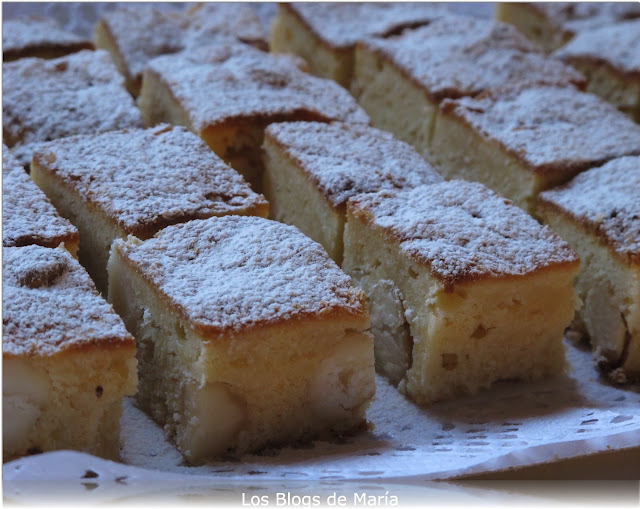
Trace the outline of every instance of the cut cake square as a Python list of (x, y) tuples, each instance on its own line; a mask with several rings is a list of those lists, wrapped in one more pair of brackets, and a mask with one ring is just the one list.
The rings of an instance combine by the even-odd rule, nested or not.
[(135, 394), (137, 381), (134, 338), (127, 332), (121, 319), (99, 295), (86, 272), (66, 250), (32, 245), (24, 247), (3, 247), (3, 460), (7, 461), (26, 454), (62, 449), (74, 449), (111, 459), (118, 459), (120, 447), (120, 417), (123, 396)]
[(576, 281), (576, 289), (584, 304), (574, 319), (574, 330), (590, 339), (595, 357), (603, 368), (610, 372), (611, 378), (619, 382), (640, 378), (640, 156), (615, 159), (602, 166), (582, 173), (564, 186), (540, 193), (539, 215), (558, 233), (571, 244), (581, 257), (582, 267)]
[(357, 44), (354, 79), (350, 91), (369, 115), (374, 126), (392, 132), (396, 137), (413, 145), (424, 157), (428, 158), (434, 123), (438, 106), (443, 99), (473, 96), (485, 91), (515, 83), (533, 82), (584, 88), (585, 80), (576, 70), (554, 59), (550, 59), (511, 26), (489, 20), (462, 16), (450, 16), (436, 20), (428, 25), (388, 39), (366, 38)]
[(561, 373), (564, 365), (563, 331), (572, 319), (577, 302), (572, 284), (579, 267), (579, 258), (566, 242), (519, 209), (480, 184), (461, 181), (450, 181), (415, 188), (358, 195), (348, 200), (343, 268), (366, 292), (369, 302), (375, 346), (376, 369), (418, 404), (426, 404), (464, 394), (473, 394), (497, 381), (507, 379), (538, 380)]
[(99, 51), (82, 51), (64, 57), (48, 60), (29, 58), (3, 64), (3, 141), (11, 148), (21, 164), (28, 165), (38, 143), (78, 134), (94, 134), (122, 128), (142, 126), (140, 114), (132, 99), (123, 86), (123, 80), (106, 52)]
[(545, 86), (529, 87), (523, 86), (489, 92), (475, 98), (465, 98), (444, 101), (439, 110), (431, 148), (432, 164), (446, 178), (459, 178), (481, 182), (506, 197), (531, 214), (535, 214), (537, 196), (541, 191), (568, 181), (578, 173), (617, 157), (640, 154), (640, 127), (610, 105), (594, 95), (570, 88)]
[(586, 76), (588, 81), (587, 90), (609, 101), (636, 121), (640, 123), (640, 19), (632, 21), (623, 22), (591, 30), (586, 30), (578, 34), (566, 45), (555, 52), (554, 56), (573, 66)]
[(10, 153), (8, 148), (3, 145), (3, 158), (2, 169), (3, 179), (2, 238), (4, 247), (17, 247), (35, 244), (47, 247), (56, 247), (62, 244), (74, 257), (77, 253), (79, 238), (78, 230), (66, 219), (59, 214), (45, 195), (30, 178), (24, 169)]
[(588, 30), (640, 17), (640, 5), (636, 2), (540, 2), (532, 3), (506, 2), (496, 4), (496, 18), (513, 25), (533, 42), (542, 48), (548, 53), (559, 48), (568, 42), (577, 34), (584, 30)]
[(198, 464), (211, 457), (255, 451), (265, 447), (353, 431), (364, 425), (365, 411), (375, 391), (372, 337), (366, 332), (369, 322), (364, 295), (327, 255), (320, 245), (301, 234), (296, 228), (258, 217), (224, 216), (169, 226), (144, 243), (132, 237), (115, 241), (109, 264), (109, 298), (137, 339), (140, 383), (137, 403), (162, 426), (189, 462)]
[(433, 170), (411, 146), (394, 138), (390, 134), (367, 126), (339, 123), (299, 122), (285, 122), (270, 125), (265, 132), (264, 153), (264, 191), (270, 203), (270, 217), (298, 227), (302, 232), (323, 245), (333, 260), (341, 265), (343, 253), (343, 236), (347, 199), (360, 193), (408, 187), (442, 181), (442, 177)]
[(184, 128), (162, 125), (149, 129), (132, 129), (87, 136), (80, 136), (61, 139), (42, 146), (34, 155), (32, 167), (32, 178), (44, 191), (63, 216), (68, 217), (80, 232), (79, 258), (95, 281), (99, 290), (107, 292), (107, 262), (112, 241), (132, 234), (141, 239), (147, 239), (166, 226), (193, 219), (230, 214), (268, 215), (268, 204), (263, 196), (254, 193), (240, 175), (224, 163), (195, 135)]
[(49, 59), (84, 50), (93, 50), (92, 42), (66, 30), (61, 29), (54, 20), (33, 16), (33, 17), (10, 19), (4, 19), (2, 23), (2, 39), (3, 61), (7, 62), (21, 58), (32, 57)]
[(141, 94), (138, 101), (145, 123), (149, 125), (164, 122), (186, 126), (205, 140), (211, 149), (245, 177), (255, 190), (260, 190), (262, 178), (261, 147), (266, 126), (273, 122), (299, 120), (330, 121), (334, 120), (368, 124), (368, 118), (348, 92), (334, 82), (306, 74), (297, 67), (289, 56), (267, 54), (245, 45), (220, 44), (174, 55), (159, 57), (151, 61), (145, 72)]
[(125, 6), (104, 14), (95, 27), (95, 37), (97, 47), (108, 50), (120, 73), (126, 78), (126, 88), (136, 97), (140, 91), (143, 71), (149, 61), (156, 56), (174, 53), (199, 45), (210, 43), (222, 38), (230, 38), (250, 44), (263, 50), (267, 49), (266, 36), (256, 12), (248, 5), (240, 3), (201, 3), (182, 10), (172, 10), (152, 4)]
[(333, 79), (348, 90), (353, 73), (355, 44), (358, 40), (368, 36), (385, 37), (399, 33), (408, 28), (413, 28), (427, 24), (439, 17), (446, 15), (447, 11), (445, 7), (436, 3), (377, 2), (373, 3), (337, 3), (309, 2), (307, 3), (279, 3), (277, 13), (272, 23), (270, 41), (271, 51), (297, 54), (307, 61), (312, 73), (323, 78)]

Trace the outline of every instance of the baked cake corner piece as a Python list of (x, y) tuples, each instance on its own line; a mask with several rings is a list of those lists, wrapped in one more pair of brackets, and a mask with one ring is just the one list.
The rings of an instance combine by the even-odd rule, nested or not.
[(153, 59), (145, 71), (142, 89), (138, 102), (146, 125), (164, 122), (185, 126), (200, 136), (215, 153), (243, 175), (256, 191), (260, 191), (262, 179), (261, 147), (266, 126), (275, 122), (300, 120), (337, 121), (367, 124), (370, 120), (348, 92), (334, 82), (304, 73), (289, 56), (266, 54), (246, 45), (222, 44), (198, 48), (192, 51)]
[(78, 230), (66, 219), (61, 216), (43, 193), (31, 179), (6, 146), (2, 146), (3, 151), (2, 174), (3, 178), (2, 239), (4, 247), (16, 247), (34, 244), (54, 248), (61, 244), (75, 257), (78, 249), (79, 237)]
[(320, 245), (303, 236), (296, 228), (258, 217), (224, 216), (169, 226), (144, 243), (134, 238), (115, 241), (109, 263), (109, 298), (137, 339), (140, 378), (138, 404), (162, 425), (189, 463), (198, 463), (221, 455), (254, 452), (269, 445), (283, 444), (357, 430), (363, 423), (367, 406), (375, 391), (372, 337), (365, 331), (370, 324), (364, 296), (326, 254)]
[(386, 191), (358, 196), (348, 200), (344, 268), (365, 291), (369, 300), (377, 370), (420, 405), (465, 394), (473, 394), (499, 380), (514, 379), (529, 381), (559, 374), (564, 368), (563, 331), (572, 319), (577, 302), (572, 282), (579, 268), (579, 258), (566, 242), (509, 202), (479, 184), (456, 180), (408, 190)]
[(537, 196), (542, 191), (566, 182), (580, 172), (618, 157), (640, 154), (640, 127), (612, 106), (596, 96), (568, 87), (520, 85), (490, 91), (473, 98), (447, 99), (440, 105), (430, 151), (434, 167), (446, 178), (459, 178), (482, 183), (511, 200), (530, 214), (535, 215)]
[(249, 44), (266, 51), (268, 47), (265, 34), (257, 14), (249, 5), (236, 3), (200, 3), (181, 10), (150, 4), (139, 4), (134, 7), (126, 6), (104, 13), (95, 26), (95, 37), (97, 47), (108, 51), (121, 74), (125, 77), (127, 90), (136, 98), (140, 93), (143, 71), (149, 61), (157, 56), (174, 53), (196, 46), (212, 43), (220, 39), (232, 39)]
[(343, 255), (343, 236), (347, 199), (359, 193), (378, 191), (384, 189), (404, 188), (442, 181), (442, 177), (410, 146), (387, 133), (371, 127), (356, 124), (309, 122), (283, 122), (270, 125), (266, 130), (263, 152), (265, 170), (263, 188), (271, 206), (271, 218), (296, 226), (304, 233), (321, 244), (336, 263), (341, 264)]
[(109, 304), (98, 295), (88, 275), (75, 259), (64, 249), (32, 246), (3, 248), (3, 454), (6, 461), (28, 454), (63, 449), (73, 449), (111, 459), (118, 459), (120, 447), (120, 417), (123, 396), (135, 394), (137, 381), (135, 351), (135, 342)]
[(594, 350), (594, 356), (605, 371), (617, 382), (640, 379), (640, 199), (640, 156), (615, 159), (602, 166), (582, 173), (564, 186), (540, 193), (539, 215), (578, 252), (584, 263), (576, 281), (576, 289), (584, 304), (577, 313), (573, 323), (574, 330), (584, 337), (589, 338)]
[(312, 73), (321, 77), (331, 79), (348, 89), (353, 74), (355, 42), (364, 37), (375, 36), (384, 37), (399, 33), (406, 29), (421, 26), (447, 14), (447, 10), (444, 6), (433, 3), (280, 3), (270, 31), (270, 41), (271, 51), (297, 54), (308, 62)]
[(33, 156), (32, 177), (62, 214), (78, 227), (80, 234), (79, 258), (102, 292), (107, 291), (107, 263), (111, 244), (115, 238), (126, 238), (130, 233), (145, 240), (166, 226), (195, 219), (232, 214), (268, 216), (269, 204), (263, 196), (254, 192), (238, 173), (227, 165), (210, 150), (200, 138), (180, 126), (161, 125), (148, 129), (131, 129), (56, 140), (42, 146)]
[(61, 29), (54, 20), (35, 16), (10, 19), (3, 19), (2, 28), (3, 61), (7, 62), (18, 59), (31, 57), (47, 59), (55, 58), (83, 50), (93, 50), (94, 46), (91, 41), (85, 39), (71, 32)]
[(26, 166), (30, 163), (31, 156), (39, 144), (60, 138), (81, 134), (94, 134), (119, 129), (143, 126), (140, 113), (124, 86), (124, 82), (107, 53), (101, 50), (85, 51), (50, 60), (27, 58), (3, 64), (3, 136), (5, 142), (17, 156), (16, 148), (22, 148), (20, 163)]
[(587, 77), (589, 91), (612, 103), (631, 118), (640, 123), (640, 19), (603, 26), (580, 32), (566, 45), (555, 52), (553, 56), (576, 68)]

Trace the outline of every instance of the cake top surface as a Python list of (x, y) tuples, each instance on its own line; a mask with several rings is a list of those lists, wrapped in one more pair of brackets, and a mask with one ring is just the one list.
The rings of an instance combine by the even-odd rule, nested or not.
[(361, 220), (382, 231), (408, 257), (419, 264), (427, 266), (431, 274), (441, 281), (446, 291), (452, 289), (453, 285), (482, 279), (524, 276), (558, 264), (577, 263), (578, 258), (569, 245), (545, 226), (541, 226), (537, 221), (507, 200), (480, 184), (457, 180), (410, 189), (389, 191), (360, 195), (349, 200), (348, 210)]
[(33, 244), (55, 247), (65, 241), (78, 240), (78, 233), (76, 228), (67, 220), (61, 217), (44, 194), (31, 179), (10, 153), (6, 146), (3, 146), (3, 165), (2, 169), (3, 181), (2, 233), (3, 237), (3, 247)]
[(165, 125), (148, 129), (131, 129), (90, 136), (78, 136), (57, 140), (41, 146), (33, 157), (44, 171), (53, 175), (85, 200), (98, 208), (128, 234), (148, 236), (164, 226), (191, 219), (249, 211), (257, 207), (268, 207), (263, 196), (255, 193), (237, 172), (229, 167), (209, 149), (199, 137), (182, 127)]
[(544, 204), (549, 204), (581, 223), (606, 241), (614, 251), (624, 259), (640, 264), (640, 157), (633, 156), (615, 159), (600, 167), (591, 169), (580, 174), (564, 186), (543, 192), (539, 199)]
[(347, 199), (359, 193), (416, 186), (443, 181), (442, 177), (409, 145), (396, 139), (390, 134), (371, 127), (359, 125), (336, 123), (329, 124), (317, 122), (292, 122), (272, 124), (266, 131), (266, 139), (276, 143), (291, 159), (297, 163), (334, 208), (345, 207)]
[(489, 92), (475, 98), (465, 98), (443, 101), (441, 112), (448, 113), (462, 119), (484, 138), (496, 141), (508, 152), (523, 162), (528, 169), (536, 173), (560, 172), (572, 174), (616, 157), (640, 154), (640, 127), (610, 105), (594, 95), (580, 92), (572, 88), (540, 86), (536, 87), (515, 87)]
[(150, 62), (149, 67), (157, 73), (169, 88), (176, 99), (187, 111), (194, 129), (200, 131), (207, 127), (231, 120), (251, 119), (257, 117), (261, 119), (296, 119), (300, 117), (317, 120), (336, 120), (368, 124), (368, 117), (348, 92), (333, 81), (312, 76), (300, 70), (291, 58), (284, 55), (266, 54), (247, 45), (221, 43), (215, 46), (200, 47), (192, 51), (158, 57)]
[(409, 27), (416, 27), (430, 22), (437, 18), (446, 15), (448, 11), (442, 4), (432, 3), (390, 2), (346, 3), (306, 2), (300, 3), (283, 4), (288, 8), (294, 11), (310, 28), (315, 34), (331, 46), (338, 48), (346, 48), (351, 47), (360, 39), (367, 36), (387, 36)]
[(252, 8), (244, 3), (215, 3), (196, 4), (192, 8), (179, 11), (162, 8), (152, 4), (142, 4), (133, 6), (124, 6), (103, 15), (102, 20), (108, 27), (116, 43), (131, 76), (140, 76), (149, 60), (157, 56), (179, 52), (187, 48), (213, 41), (220, 37), (231, 37), (243, 42), (257, 44), (264, 43), (265, 35), (257, 15)]
[(83, 51), (55, 59), (47, 60), (35, 58), (27, 58), (3, 64), (3, 131), (8, 145), (46, 141), (76, 134), (102, 132), (134, 126), (141, 126), (141, 116), (131, 97), (125, 90), (122, 77), (118, 72), (106, 51)]
[(133, 348), (135, 343), (131, 335), (127, 332), (121, 319), (98, 293), (88, 274), (68, 252), (61, 248), (52, 249), (34, 245), (23, 247), (3, 247), (3, 355), (18, 356), (52, 356), (65, 351), (121, 345)]
[(311, 240), (294, 227), (256, 217), (226, 216), (195, 221), (168, 227), (149, 240), (141, 243), (120, 241), (116, 244), (126, 260), (154, 287), (164, 296), (193, 327), (209, 335), (219, 335), (287, 321), (308, 318), (362, 317), (365, 312), (364, 295), (329, 257), (321, 246)]
[(602, 27), (578, 33), (568, 44), (556, 51), (555, 55), (560, 58), (570, 60), (574, 58), (595, 60), (597, 62), (604, 62), (616, 69), (623, 72), (640, 74), (640, 19), (638, 19)]
[(17, 52), (33, 48), (40, 48), (81, 45), (83, 44), (90, 45), (89, 41), (75, 34), (62, 29), (58, 26), (54, 20), (37, 17), (27, 17), (7, 20), (3, 20), (2, 27), (2, 43), (3, 53), (12, 52)]
[(636, 2), (539, 2), (533, 4), (535, 8), (544, 13), (549, 21), (555, 25), (571, 32), (577, 32), (587, 29), (591, 29), (621, 21), (640, 17), (640, 5)]
[(584, 86), (584, 77), (572, 68), (556, 60), (546, 58), (541, 51), (510, 25), (489, 20), (462, 16), (451, 16), (439, 19), (428, 25), (388, 39), (367, 38), (362, 44), (384, 56), (437, 101), (445, 97), (458, 97), (477, 94), (485, 90), (503, 86), (510, 83), (537, 82), (551, 84), (574, 84)]

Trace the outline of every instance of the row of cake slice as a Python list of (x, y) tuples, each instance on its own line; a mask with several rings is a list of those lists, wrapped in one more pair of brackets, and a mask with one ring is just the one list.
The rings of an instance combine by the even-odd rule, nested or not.
[[(517, 27), (534, 45), (516, 44), (511, 49), (552, 53), (553, 60), (547, 63), (547, 71), (556, 74), (560, 67), (552, 62), (564, 62), (579, 70), (586, 78), (588, 90), (602, 97), (636, 120), (640, 119), (640, 9), (636, 3), (560, 2), (540, 3), (505, 3), (496, 5), (496, 18)], [(451, 4), (361, 3), (351, 4), (281, 3), (273, 23), (270, 42), (271, 50), (295, 53), (308, 60), (311, 73), (335, 80), (347, 89), (351, 87), (360, 53), (371, 44), (371, 37), (392, 39), (404, 30), (426, 26), (442, 18), (452, 18), (450, 10), (462, 10)], [(425, 44), (420, 48), (428, 54), (406, 56), (411, 65), (425, 69), (423, 62), (454, 67), (465, 61), (464, 75), (460, 84), (450, 80), (448, 84), (456, 88), (461, 84), (468, 86), (478, 77), (483, 85), (495, 72), (500, 76), (499, 61), (509, 57), (503, 54), (496, 62), (490, 61), (498, 56), (476, 51), (472, 54), (463, 52), (451, 53), (450, 48)], [(451, 32), (442, 34), (456, 37), (465, 32), (471, 37), (477, 37), (477, 31), (461, 18), (448, 27)], [(463, 49), (465, 42), (459, 39), (457, 50)], [(532, 55), (528, 55), (530, 64), (537, 59)]]
[[(562, 331), (571, 319), (576, 303), (571, 283), (578, 266), (577, 256), (566, 244), (527, 215), (482, 186), (459, 181), (443, 182), (408, 146), (372, 128), (314, 123), (287, 123), (270, 126), (266, 143), (267, 173), (273, 182), (297, 179), (299, 199), (323, 204), (345, 224), (343, 266), (368, 293), (378, 370), (420, 404), (476, 390), (502, 378), (537, 379), (563, 371)], [(251, 450), (280, 439), (278, 416), (267, 420), (261, 404), (273, 405), (273, 398), (264, 401), (231, 375), (246, 376), (247, 364), (227, 357), (233, 349), (227, 343), (213, 355), (221, 363), (217, 368), (198, 372), (202, 382), (192, 387), (193, 373), (187, 369), (210, 347), (211, 336), (226, 337), (245, 356), (252, 341), (265, 342), (264, 329), (274, 318), (290, 320), (270, 339), (291, 354), (291, 347), (310, 334), (289, 321), (301, 313), (315, 315), (314, 349), (334, 323), (324, 307), (331, 298), (319, 294), (317, 275), (323, 279), (328, 271), (302, 263), (292, 270), (285, 264), (293, 252), (269, 247), (274, 236), (278, 245), (304, 238), (293, 230), (279, 232), (277, 222), (232, 220), (192, 221), (157, 234), (151, 244), (133, 237), (114, 243), (110, 265), (109, 297), (138, 341), (140, 405), (165, 426), (185, 456), (194, 462), (230, 449)], [(112, 240), (134, 232), (144, 239), (169, 216), (181, 221), (216, 213), (209, 186), (196, 177), (203, 166), (221, 181), (229, 171), (196, 137), (180, 128), (163, 126), (151, 130), (127, 131), (51, 142), (35, 155), (31, 172), (61, 209), (72, 204), (89, 259), (104, 259)], [(360, 421), (372, 390), (371, 342), (361, 332), (353, 347), (343, 337), (337, 359), (313, 360), (326, 376), (318, 389), (311, 366), (304, 366), (311, 377), (295, 384), (329, 415), (344, 423), (335, 410), (346, 407), (344, 390), (358, 401), (347, 428)], [(307, 205), (305, 214), (273, 185), (272, 201), (279, 209), (306, 219), (316, 229), (302, 229), (310, 236), (331, 225), (327, 214)], [(259, 212), (264, 200), (237, 183), (222, 198), (223, 203), (237, 201), (238, 208), (217, 213)], [(406, 170), (378, 171), (383, 190), (367, 195), (372, 157), (380, 161), (380, 152), (400, 165), (414, 162)], [(172, 152), (172, 160), (184, 160), (182, 171), (160, 185), (144, 186), (162, 179), (162, 159)], [(181, 189), (192, 185), (191, 199), (203, 208), (183, 206), (180, 216), (170, 195), (183, 196)], [(328, 141), (351, 138), (352, 155), (336, 159)], [(122, 150), (122, 137), (129, 137), (138, 149), (120, 165), (114, 159), (114, 150)], [(272, 360), (272, 345), (251, 360), (252, 378)], [(280, 359), (286, 377), (297, 364), (297, 359)], [(333, 292), (351, 291), (348, 278), (340, 284), (330, 283)], [(360, 302), (360, 331), (368, 326), (364, 304)], [(336, 407), (326, 404), (328, 391), (335, 395)], [(235, 366), (223, 376), (220, 370), (228, 361)], [(109, 224), (118, 227), (116, 234), (99, 228)], [(416, 169), (425, 185), (414, 187)], [(202, 426), (223, 438), (214, 442)], [(252, 257), (243, 256), (239, 244), (251, 250)], [(293, 251), (307, 259), (310, 255), (297, 246)], [(143, 253), (132, 263), (125, 253)], [(92, 243), (97, 229), (102, 235), (101, 243)], [(339, 325), (342, 335), (355, 327)], [(99, 167), (114, 167), (112, 171), (96, 172)], [(257, 420), (267, 436), (256, 432)], [(323, 265), (332, 265), (323, 250)], [(293, 379), (276, 382), (285, 388)], [(305, 293), (305, 277), (313, 278)], [(288, 429), (286, 437), (302, 437)], [(337, 227), (332, 238), (344, 235)], [(359, 383), (347, 381), (357, 373)], [(214, 413), (206, 401), (218, 406)], [(94, 156), (89, 162), (80, 153)]]
[[(447, 370), (452, 371), (456, 371), (456, 367), (458, 362), (458, 357), (456, 352), (444, 352), (448, 355), (442, 355), (442, 364), (441, 368), (444, 369), (447, 365)], [(255, 74), (251, 77), (255, 78), (256, 75), (260, 75), (261, 77), (265, 77), (269, 80), (269, 86), (278, 86), (282, 87), (282, 79), (274, 79), (279, 77), (275, 73), (270, 75), (267, 74), (266, 77), (261, 71)], [(483, 325), (482, 327), (476, 328), (479, 332), (474, 332), (475, 336), (481, 335), (487, 331)], [(399, 290), (391, 285), (389, 289), (393, 295), (394, 291), (397, 294)], [(54, 159), (54, 163), (56, 158), (49, 157), (49, 159)], [(225, 61), (229, 58), (224, 59), (224, 54), (222, 60)], [(406, 315), (406, 309), (402, 313)], [(347, 187), (352, 184), (347, 183)], [(162, 128), (159, 133), (162, 134)], [(393, 304), (397, 303), (397, 301), (391, 303)], [(462, 352), (460, 356), (469, 354), (462, 354)], [(251, 141), (255, 144), (255, 140)], [(409, 292), (409, 289), (404, 291)], [(429, 397), (424, 398), (429, 400)], [(386, 284), (387, 280), (383, 283)], [(244, 54), (244, 51), (240, 53)], [(232, 79), (227, 81), (233, 81)], [(449, 320), (445, 320), (446, 323)], [(416, 395), (416, 399), (419, 399)], [(233, 69), (233, 66), (230, 67)], [(393, 283), (396, 284), (398, 283)], [(434, 357), (435, 358), (438, 356)]]
[[(4, 460), (30, 453), (63, 448), (77, 449), (112, 458), (119, 458), (119, 420), (123, 395), (136, 395), (139, 406), (160, 423), (188, 461), (196, 463), (231, 452), (255, 451), (270, 446), (352, 432), (364, 424), (365, 411), (375, 391), (373, 349), (365, 298), (320, 246), (294, 228), (259, 217), (244, 217), (235, 214), (267, 214), (266, 201), (251, 191), (242, 178), (217, 158), (196, 136), (178, 127), (164, 126), (158, 129), (121, 131), (54, 141), (34, 156), (32, 174), (59, 207), (79, 226), (81, 251), (92, 261), (91, 270), (106, 262), (110, 250), (108, 295), (114, 309), (100, 297), (92, 280), (64, 246), (74, 249), (78, 239), (73, 230), (53, 209), (17, 163), (5, 155), (4, 168), (20, 177), (23, 188), (18, 200), (11, 199), (18, 188), (7, 188), (4, 196), (13, 202), (4, 249), (3, 350)], [(24, 219), (31, 202), (43, 202), (37, 231)], [(123, 147), (123, 137), (128, 141), (127, 159), (114, 157)], [(96, 280), (107, 285), (101, 278), (108, 268), (101, 265)]]
[[(468, 17), (436, 16), (424, 26), (395, 35), (380, 30), (381, 24), (372, 23), (369, 29), (353, 30), (340, 38), (336, 25), (348, 25), (346, 14), (349, 9), (362, 9), (362, 18), (376, 10), (382, 20), (384, 7), (339, 7), (323, 9), (305, 4), (281, 4), (271, 34), (271, 49), (294, 52), (310, 59), (310, 68), (320, 75), (329, 76), (347, 85), (370, 116), (373, 124), (412, 144), (445, 178), (462, 178), (483, 183), (511, 200), (535, 217), (542, 218), (539, 204), (554, 200), (547, 195), (539, 201), (540, 193), (570, 180), (576, 174), (622, 156), (640, 154), (640, 129), (596, 96), (578, 91), (586, 86), (583, 76), (557, 59), (549, 58), (509, 25)], [(617, 247), (603, 250), (624, 263), (608, 280), (603, 265), (591, 267), (592, 247), (570, 235), (585, 264), (577, 283), (585, 308), (576, 318), (575, 326), (580, 335), (589, 334), (596, 349), (596, 357), (610, 368), (626, 366), (628, 375), (637, 376), (636, 362), (628, 358), (629, 345), (636, 342), (638, 289), (637, 257), (639, 237), (636, 163), (633, 158), (607, 166), (606, 174), (615, 170), (623, 178), (626, 194), (616, 194), (618, 205), (596, 194), (590, 212), (591, 216), (621, 216), (617, 224), (625, 226), (624, 233), (600, 235), (602, 244), (616, 245), (618, 236), (626, 239), (621, 258)], [(637, 66), (638, 25), (619, 21), (638, 15), (637, 6), (576, 5), (581, 18), (592, 18), (588, 26), (602, 26), (603, 60), (622, 61), (624, 66)], [(622, 91), (632, 90), (632, 108), (636, 101), (633, 91), (638, 87), (636, 74), (629, 72)], [(631, 47), (619, 46), (614, 34), (622, 30)], [(573, 64), (574, 51), (568, 47), (558, 56)], [(616, 379), (625, 380), (625, 368), (612, 370)], [(576, 36), (575, 45), (583, 47), (587, 33)], [(588, 229), (593, 232), (603, 229), (592, 224)], [(589, 72), (589, 88), (596, 83)], [(572, 216), (585, 216), (585, 210)], [(341, 74), (331, 73), (341, 67)]]

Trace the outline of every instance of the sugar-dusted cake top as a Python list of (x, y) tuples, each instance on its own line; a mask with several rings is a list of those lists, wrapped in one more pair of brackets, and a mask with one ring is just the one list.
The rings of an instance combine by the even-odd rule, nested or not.
[(123, 85), (123, 79), (116, 69), (106, 51), (82, 51), (65, 57), (49, 60), (29, 58), (3, 64), (3, 131), (7, 145), (23, 144), (46, 141), (77, 134), (102, 132), (142, 125), (139, 112)]
[(32, 244), (36, 244), (49, 247), (55, 247), (64, 242), (78, 241), (79, 235), (77, 229), (67, 220), (60, 216), (56, 210), (44, 194), (31, 179), (10, 153), (7, 147), (3, 145), (3, 161), (2, 165), (3, 187), (2, 227), (3, 246), (22, 246)]
[(640, 264), (640, 156), (615, 159), (600, 167), (591, 169), (580, 174), (563, 186), (541, 193), (539, 199), (542, 206), (549, 206), (571, 217), (599, 236), (610, 245), (613, 251), (633, 263)]
[(445, 100), (440, 109), (441, 113), (456, 116), (471, 126), (478, 134), (494, 143), (498, 143), (506, 151), (523, 162), (528, 169), (536, 173), (564, 173), (571, 175), (619, 156), (640, 154), (640, 127), (610, 105), (594, 95), (580, 92), (571, 88), (540, 86), (536, 87), (514, 87), (484, 94), (476, 98), (463, 98), (455, 100)]
[(152, 4), (141, 4), (134, 7), (125, 5), (115, 10), (104, 14), (101, 21), (105, 24), (116, 42), (120, 53), (132, 77), (140, 77), (148, 61), (157, 56), (179, 52), (186, 48), (211, 42), (222, 36), (234, 38), (240, 41), (266, 47), (265, 36), (260, 20), (252, 8), (245, 3), (198, 3), (191, 8), (179, 11), (162, 8)]
[(279, 323), (289, 319), (351, 317), (362, 319), (365, 312), (364, 295), (329, 257), (321, 246), (311, 240), (294, 227), (256, 217), (226, 216), (194, 221), (169, 227), (143, 243), (117, 241), (126, 262), (130, 264), (176, 308), (178, 312), (196, 328), (209, 335), (237, 332), (255, 327)]
[(91, 42), (75, 34), (62, 29), (58, 26), (54, 20), (36, 17), (3, 20), (2, 27), (2, 45), (4, 61), (7, 61), (37, 52), (49, 50), (70, 51), (76, 51), (80, 49), (91, 49), (93, 46)]
[(160, 76), (170, 89), (174, 97), (185, 109), (195, 130), (200, 131), (207, 127), (233, 120), (283, 120), (287, 118), (294, 120), (301, 118), (319, 120), (337, 120), (360, 123), (368, 123), (368, 117), (348, 92), (333, 81), (316, 77), (303, 72), (294, 63), (292, 59), (284, 55), (266, 54), (249, 46), (236, 44), (219, 44), (173, 55), (158, 57), (150, 62), (149, 67)]
[(555, 56), (570, 62), (574, 59), (583, 60), (591, 60), (597, 63), (604, 63), (620, 72), (640, 75), (640, 19), (610, 25), (578, 33), (568, 44), (556, 51)]
[(337, 2), (332, 3), (320, 2), (282, 3), (281, 7), (292, 11), (320, 38), (333, 48), (346, 48), (351, 47), (360, 39), (367, 36), (388, 36), (401, 31), (406, 28), (412, 28), (429, 23), (435, 19), (446, 15), (448, 11), (442, 4), (432, 3), (388, 2), (345, 3)]
[(623, 21), (640, 17), (640, 5), (636, 2), (538, 2), (532, 4), (536, 9), (545, 14), (548, 20), (555, 25), (571, 32), (578, 32), (582, 30), (587, 30)]
[(59, 248), (53, 249), (34, 245), (23, 247), (3, 247), (3, 356), (52, 356), (66, 351), (87, 348), (106, 348), (112, 346), (123, 346), (134, 348), (135, 344), (133, 337), (127, 332), (121, 319), (98, 293), (88, 274), (66, 250)]
[(574, 84), (580, 87), (585, 85), (584, 77), (572, 68), (556, 60), (546, 58), (541, 51), (510, 25), (489, 20), (462, 16), (452, 16), (439, 19), (428, 25), (388, 39), (366, 39), (362, 44), (387, 58), (407, 76), (436, 100), (448, 97), (454, 98), (469, 95), (474, 95), (486, 90), (504, 86), (511, 83), (534, 82), (552, 84)]
[(93, 136), (80, 136), (57, 140), (42, 146), (33, 156), (41, 170), (53, 175), (89, 203), (99, 209), (127, 233), (147, 237), (162, 227), (191, 219), (228, 214), (266, 212), (268, 205), (263, 196), (255, 193), (237, 172), (229, 167), (208, 148), (201, 139), (182, 127), (161, 125), (151, 129), (133, 129), (111, 132)]
[(278, 145), (290, 159), (300, 166), (314, 184), (324, 195), (334, 208), (343, 208), (350, 197), (359, 193), (416, 186), (443, 181), (442, 177), (409, 145), (396, 139), (390, 134), (368, 126), (339, 123), (328, 124), (317, 122), (273, 123), (266, 131), (266, 139)]
[(452, 289), (453, 285), (481, 279), (521, 276), (561, 264), (577, 264), (578, 257), (566, 242), (507, 200), (480, 184), (456, 180), (406, 190), (384, 191), (377, 193), (360, 195), (349, 200), (348, 209), (351, 214), (380, 231), (399, 247), (404, 254), (417, 263), (427, 266), (431, 274), (441, 281), (446, 290)]

